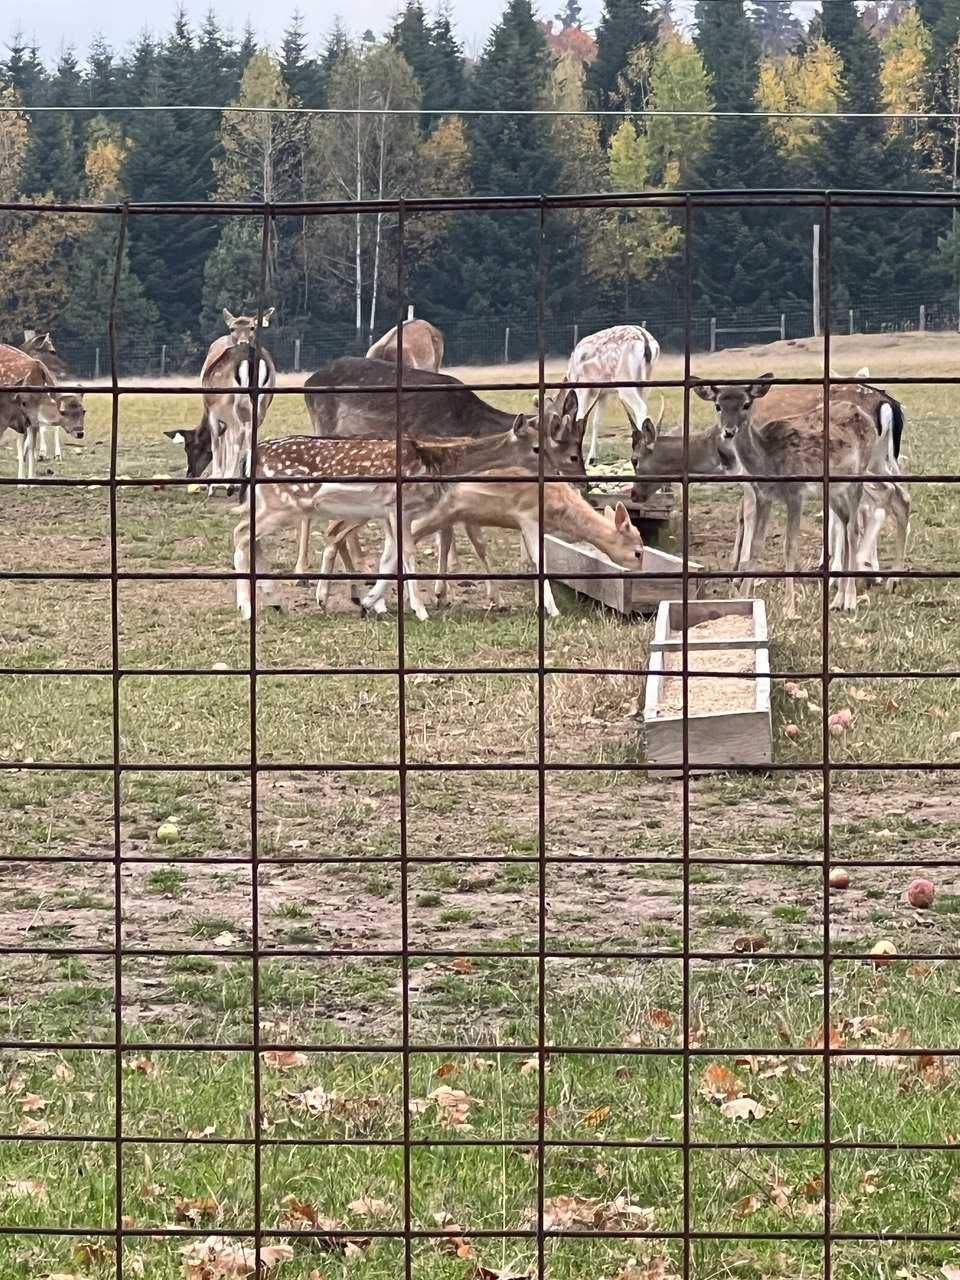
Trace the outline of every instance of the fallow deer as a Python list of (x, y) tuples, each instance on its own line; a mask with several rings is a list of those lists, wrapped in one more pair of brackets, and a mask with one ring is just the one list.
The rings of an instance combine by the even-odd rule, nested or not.
[(65, 430), (72, 436), (82, 439), (84, 432), (84, 413), (82, 403), (76, 408), (77, 396), (57, 395), (55, 380), (40, 361), (17, 348), (0, 344), (0, 385), (10, 389), (0, 392), (0, 435), (10, 429), (17, 435), (18, 480), (35, 478), (35, 464), (39, 433), (40, 413), (45, 401), (50, 401), (60, 417)]
[[(402, 322), (402, 357), (404, 365), (412, 368), (435, 371), (439, 370), (444, 354), (444, 339), (442, 331), (423, 319), (412, 319)], [(367, 358), (381, 360), (396, 364), (398, 356), (398, 326), (394, 326), (368, 349)]]
[[(385, 610), (384, 598), (389, 582), (384, 576), (395, 572), (398, 553), (407, 573), (414, 573), (414, 546), (409, 532), (415, 514), (422, 514), (432, 505), (434, 488), (441, 479), (492, 469), (503, 456), (505, 441), (500, 436), (477, 440), (434, 442), (400, 440), (399, 453), (400, 474), (422, 479), (425, 483), (405, 486), (402, 503), (402, 520), (397, 521), (397, 485), (382, 478), (396, 473), (399, 449), (395, 441), (322, 440), (315, 437), (286, 437), (259, 444), (256, 451), (256, 477), (272, 482), (256, 485), (256, 537), (258, 548), (262, 539), (280, 528), (320, 515), (362, 523), (373, 519), (385, 527), (385, 542), (378, 581), (361, 603), (379, 613)], [(539, 440), (536, 429), (524, 424), (521, 415), (512, 436), (520, 456), (526, 456), (527, 474), (535, 467)], [(234, 562), (239, 573), (249, 572), (250, 517), (246, 516), (234, 530)], [(252, 608), (248, 581), (239, 579), (236, 600), (243, 616), (249, 618)], [(413, 579), (407, 584), (411, 608), (421, 621), (428, 617)], [(326, 480), (322, 477), (382, 477), (368, 484), (352, 481)]]
[[(62, 460), (61, 427), (77, 439), (83, 438), (83, 431), (68, 430), (68, 420), (75, 426), (79, 422), (82, 428), (85, 418), (85, 410), (82, 393), (64, 393), (55, 397), (48, 397), (43, 400), (40, 407), (37, 458), (42, 461), (48, 457), (46, 438), (47, 427), (52, 427), (54, 444), (54, 461)], [(20, 349), (35, 359), (39, 360), (57, 383), (70, 378), (70, 370), (57, 351), (50, 332), (41, 332), (31, 329), (24, 329), (24, 342)]]
[[(212, 477), (240, 478), (252, 442), (254, 405), (256, 399), (256, 424), (258, 431), (273, 400), (272, 391), (276, 384), (276, 369), (270, 353), (260, 344), (256, 342), (256, 367), (253, 363), (258, 317), (247, 315), (235, 316), (225, 308), (222, 315), (229, 332), (213, 342), (209, 348), (201, 371), (204, 414), (201, 425), (206, 425), (210, 435)], [(268, 308), (260, 317), (260, 329), (268, 327), (275, 308)], [(234, 487), (228, 484), (228, 493)]]
[[(473, 527), (496, 527), (520, 530), (531, 564), (539, 564), (539, 483), (516, 467), (492, 472), (490, 481), (468, 481), (446, 486), (430, 511), (412, 524), (413, 539), (418, 540), (460, 523)], [(624, 569), (640, 569), (643, 557), (643, 540), (622, 503), (600, 515), (582, 496), (574, 486), (564, 482), (545, 482), (543, 486), (544, 531), (572, 541), (587, 541)], [(544, 579), (543, 602), (545, 611), (550, 617), (559, 615), (548, 580)], [(506, 483), (496, 477), (516, 477), (516, 483)]]
[[(744, 535), (737, 568), (742, 574), (762, 557), (771, 505), (775, 499), (786, 505), (785, 569), (790, 576), (796, 571), (797, 542), (804, 495), (821, 492), (824, 463), (823, 411), (819, 410), (768, 422), (759, 430), (752, 421), (753, 403), (768, 394), (770, 373), (751, 385), (735, 387), (701, 384), (692, 388), (698, 396), (714, 403), (718, 416), (722, 451), (730, 450), (751, 492), (751, 500), (744, 503)], [(848, 402), (832, 404), (827, 462), (831, 476), (858, 476), (879, 469), (890, 448), (885, 432), (878, 438), (873, 420), (858, 406)], [(862, 480), (833, 480), (829, 486), (829, 506), (843, 534), (843, 569), (848, 575), (839, 584), (831, 607), (853, 612), (856, 608), (857, 520), (863, 487)], [(795, 585), (792, 575), (785, 579), (785, 603), (788, 617), (795, 612)], [(807, 481), (750, 479), (752, 476), (809, 476)], [(752, 584), (746, 580), (742, 589), (749, 590)]]
[[(660, 347), (654, 336), (641, 326), (621, 325), (585, 337), (577, 344), (569, 360), (566, 375), (566, 382), (622, 382), (643, 383), (649, 381), (653, 368), (660, 356)], [(638, 427), (647, 416), (646, 403), (637, 385), (605, 389), (601, 386), (577, 389), (578, 418), (585, 423), (592, 413), (590, 443), (587, 455), (588, 465), (596, 461), (600, 413), (608, 397), (618, 394), (632, 427)]]

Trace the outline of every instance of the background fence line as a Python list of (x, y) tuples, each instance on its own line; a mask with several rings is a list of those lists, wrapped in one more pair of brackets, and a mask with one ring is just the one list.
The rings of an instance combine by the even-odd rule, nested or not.
[[(937, 299), (919, 293), (833, 306), (830, 329), (835, 335), (960, 331), (960, 301), (957, 296)], [(802, 301), (786, 303), (780, 311), (759, 312), (699, 310), (691, 316), (691, 350), (705, 352), (774, 341), (814, 337), (811, 305)], [(537, 318), (532, 314), (512, 318), (484, 317), (441, 324), (446, 344), (445, 365), (496, 365), (537, 358)], [(682, 351), (684, 335), (683, 308), (648, 310), (632, 308), (619, 313), (589, 312), (544, 322), (545, 353), (552, 358), (566, 357), (580, 338), (598, 330), (626, 323), (647, 326), (666, 351)], [(281, 372), (310, 372), (337, 356), (366, 354), (366, 336), (358, 340), (353, 324), (339, 323), (298, 330), (295, 325), (269, 329), (263, 336)], [(121, 371), (124, 376), (159, 376), (197, 372), (207, 348), (195, 340), (171, 338), (161, 344), (139, 342), (134, 334), (121, 344)], [(80, 343), (58, 345), (58, 349), (78, 378), (103, 378), (109, 363), (109, 345), (105, 334)], [(3, 329), (8, 342), (19, 338), (8, 323)]]

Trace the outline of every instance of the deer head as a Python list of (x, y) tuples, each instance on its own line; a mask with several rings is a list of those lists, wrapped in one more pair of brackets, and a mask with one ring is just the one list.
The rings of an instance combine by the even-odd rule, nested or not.
[(53, 397), (59, 418), (59, 424), (72, 437), (79, 439), (84, 438), (85, 420), (85, 407), (82, 395), (74, 393), (61, 393)]
[(773, 373), (764, 373), (757, 382), (749, 385), (724, 387), (706, 383), (694, 385), (692, 389), (699, 398), (714, 403), (719, 419), (720, 435), (725, 440), (733, 440), (740, 429), (749, 424), (752, 406), (755, 400), (766, 395), (770, 388), (769, 380), (774, 377)]
[(643, 563), (644, 545), (640, 531), (633, 525), (628, 512), (622, 502), (618, 502), (615, 508), (605, 507), (603, 514), (604, 520), (611, 526), (610, 531), (611, 535), (603, 549), (617, 565), (623, 568), (636, 568)]
[(206, 473), (212, 462), (212, 450), (210, 432), (205, 424), (197, 428), (184, 428), (163, 432), (167, 438), (184, 446), (186, 457), (186, 478), (191, 479), (199, 479)]
[[(632, 423), (631, 440), (631, 461), (635, 475), (639, 477), (662, 469), (656, 455), (656, 447), (665, 410), (665, 400), (661, 394), (661, 406), (657, 421), (653, 421), (649, 416), (645, 417), (639, 427)], [(635, 501), (644, 502), (662, 486), (663, 482), (654, 480), (646, 483), (633, 483), (631, 495)]]
[[(234, 316), (226, 307), (223, 311), (223, 319), (235, 345), (242, 343), (253, 344), (257, 325), (257, 315), (246, 315)], [(271, 307), (263, 312), (260, 321), (260, 329), (268, 328), (275, 309)]]

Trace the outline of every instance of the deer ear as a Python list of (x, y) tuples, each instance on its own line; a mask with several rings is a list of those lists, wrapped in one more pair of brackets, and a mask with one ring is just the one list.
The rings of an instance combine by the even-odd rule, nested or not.
[(575, 420), (577, 416), (579, 408), (579, 404), (577, 392), (571, 389), (567, 391), (562, 401), (561, 410), (562, 413), (571, 415)]
[(603, 513), (604, 519), (611, 523), (615, 522), (615, 510), (608, 505), (604, 507)]
[(614, 514), (614, 525), (618, 532), (622, 532), (626, 527), (630, 526), (631, 523), (628, 511), (622, 502), (618, 502)]
[(263, 312), (261, 317), (260, 326), (262, 328), (269, 327), (271, 319), (275, 312), (275, 307), (271, 307)]
[(864, 379), (869, 378), (870, 374), (869, 366), (864, 366), (857, 370), (854, 376), (857, 379)]
[(635, 443), (639, 441), (646, 450), (651, 451), (654, 449), (658, 438), (658, 428), (648, 416), (644, 418), (640, 428), (634, 427), (634, 439)]
[(693, 384), (691, 390), (700, 398), (706, 401), (715, 402), (718, 394), (718, 388), (714, 385), (703, 383)]
[(24, 329), (23, 332), (24, 344), (30, 344), (37, 335), (37, 331), (33, 329)]
[(759, 380), (748, 388), (748, 393), (752, 399), (760, 398), (766, 395), (770, 389), (770, 380), (775, 376), (772, 372), (768, 372), (761, 375)]
[(225, 324), (229, 330), (231, 329), (235, 323), (236, 319), (228, 309), (224, 308), (222, 313)]
[(516, 416), (511, 431), (512, 436), (518, 440), (524, 439), (532, 433), (532, 427), (528, 419), (521, 413)]

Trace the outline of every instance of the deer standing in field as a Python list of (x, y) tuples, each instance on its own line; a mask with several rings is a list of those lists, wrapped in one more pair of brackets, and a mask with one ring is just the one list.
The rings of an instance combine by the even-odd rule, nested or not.
[(55, 379), (40, 361), (15, 347), (0, 344), (0, 385), (11, 389), (0, 393), (0, 435), (11, 429), (17, 436), (18, 480), (35, 478), (35, 465), (40, 427), (40, 415), (46, 402), (50, 402), (67, 433), (79, 439), (84, 435), (84, 413), (82, 402), (77, 409), (77, 396), (57, 395)]
[[(714, 403), (718, 416), (722, 451), (731, 450), (751, 492), (751, 499), (744, 503), (744, 531), (737, 568), (742, 574), (762, 557), (771, 507), (774, 499), (786, 505), (785, 569), (790, 576), (796, 571), (797, 541), (805, 494), (821, 492), (824, 469), (823, 409), (774, 420), (757, 429), (752, 420), (753, 404), (769, 392), (768, 373), (752, 385), (737, 387), (702, 384), (692, 388), (699, 397)], [(830, 434), (827, 461), (830, 474), (858, 476), (878, 469), (891, 448), (885, 434), (878, 437), (873, 419), (855, 403), (839, 402), (831, 406)], [(843, 571), (851, 575), (857, 568), (857, 521), (863, 486), (862, 480), (831, 480), (828, 505), (843, 535)], [(856, 577), (848, 576), (840, 581), (831, 607), (855, 612), (857, 601)], [(788, 617), (795, 614), (795, 584), (792, 576), (785, 578), (785, 604)], [(750, 476), (779, 476), (809, 476), (809, 481), (751, 480)], [(753, 583), (746, 578), (742, 588), (749, 592)]]
[[(285, 437), (257, 445), (256, 476), (274, 483), (256, 485), (256, 536), (258, 547), (263, 538), (284, 527), (320, 515), (361, 525), (372, 519), (384, 526), (386, 534), (378, 581), (361, 605), (383, 613), (389, 574), (395, 573), (399, 554), (406, 572), (415, 573), (414, 545), (410, 533), (413, 518), (431, 507), (436, 485), (453, 477), (491, 470), (507, 456), (523, 459), (528, 474), (538, 466), (539, 432), (520, 416), (511, 434), (475, 440), (433, 442), (401, 440), (398, 451), (401, 474), (421, 479), (425, 483), (404, 486), (401, 521), (397, 519), (397, 484), (383, 478), (395, 474), (398, 463), (397, 442), (380, 440), (326, 440), (313, 437)], [(240, 573), (249, 572), (250, 519), (246, 516), (234, 530), (235, 566)], [(251, 614), (249, 582), (239, 579), (237, 601), (244, 618)], [(411, 608), (420, 620), (428, 618), (413, 579), (407, 584)], [(325, 481), (323, 476), (381, 477), (368, 483)]]
[[(412, 319), (402, 322), (402, 349), (403, 365), (422, 370), (438, 371), (442, 363), (445, 345), (442, 331), (423, 319)], [(368, 359), (377, 359), (396, 364), (398, 355), (398, 326), (394, 326), (368, 349), (366, 355)]]
[[(566, 382), (648, 382), (660, 354), (659, 342), (641, 326), (621, 325), (584, 337), (576, 346), (569, 360), (565, 378)], [(590, 445), (587, 454), (588, 465), (596, 461), (600, 415), (607, 397), (619, 395), (632, 427), (638, 427), (647, 416), (647, 406), (638, 386), (609, 387), (580, 387), (576, 391), (578, 402), (577, 418), (585, 423), (592, 412)]]
[[(222, 314), (229, 333), (217, 339), (209, 347), (201, 372), (204, 414), (201, 426), (206, 425), (210, 436), (212, 477), (239, 477), (247, 464), (253, 436), (254, 400), (256, 404), (256, 426), (259, 431), (272, 400), (272, 390), (276, 384), (276, 369), (270, 353), (256, 341), (257, 316), (234, 316), (225, 308)], [(268, 308), (260, 317), (260, 329), (268, 327), (275, 308)], [(228, 493), (234, 487), (228, 483)]]
[[(61, 428), (74, 438), (82, 439), (85, 411), (82, 394), (63, 392), (56, 397), (50, 396), (45, 398), (40, 405), (37, 458), (42, 461), (48, 458), (46, 435), (49, 426), (53, 429), (54, 461), (62, 461)], [(57, 384), (69, 378), (70, 372), (66, 364), (59, 355), (49, 332), (42, 333), (32, 329), (24, 329), (24, 342), (20, 349), (41, 363)], [(81, 429), (77, 432), (76, 428), (78, 423)]]

